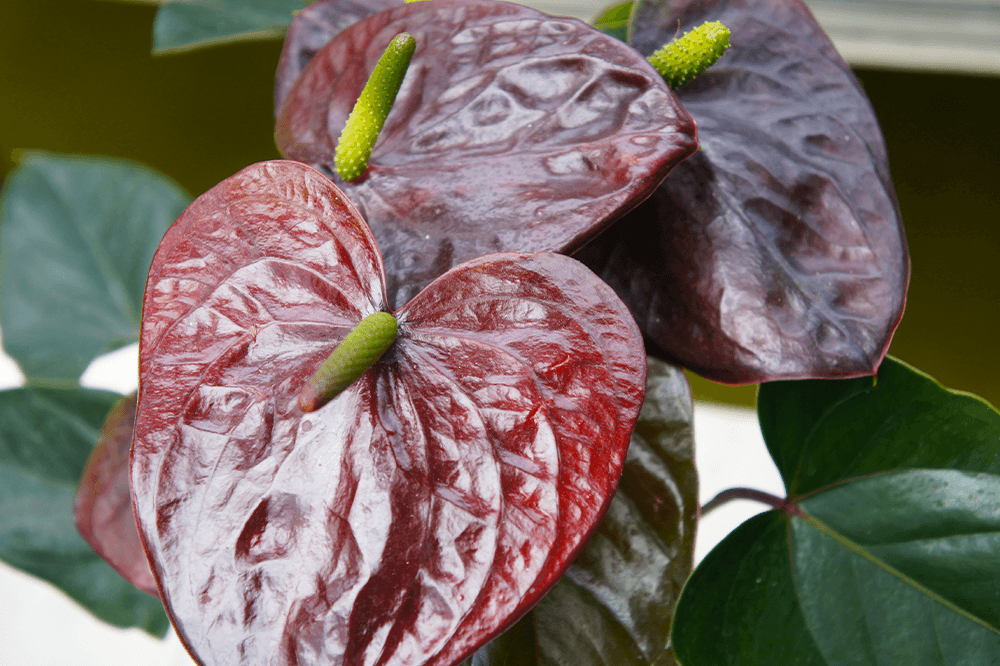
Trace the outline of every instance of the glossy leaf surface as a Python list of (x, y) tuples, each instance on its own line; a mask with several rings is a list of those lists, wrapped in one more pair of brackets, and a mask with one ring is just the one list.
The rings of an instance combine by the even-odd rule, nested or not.
[[(630, 47), (573, 19), (555, 18), (516, 4), (468, 0), (416, 2), (368, 17), (337, 35), (304, 70), (279, 112), (275, 138), (284, 156), (311, 164), (333, 177), (365, 216), (384, 253), (390, 304), (402, 305), (431, 280), (462, 261), (495, 251), (573, 251), (647, 196), (673, 166), (696, 149), (695, 128), (690, 118), (653, 68)], [(414, 35), (417, 44), (410, 68), (364, 175), (347, 184), (334, 177), (333, 162), (336, 139), (373, 66), (390, 40), (402, 30)]]
[(592, 25), (599, 30), (622, 41), (626, 41), (632, 8), (634, 4), (631, 0), (625, 2), (617, 3), (606, 8), (597, 15), (592, 22)]
[[(890, 471), (900, 467), (960, 470), (971, 473), (988, 473), (1000, 476), (1000, 452), (997, 448), (1000, 425), (995, 407), (975, 396), (943, 388), (936, 380), (890, 356), (881, 365), (876, 381), (867, 377), (848, 381), (806, 381), (763, 384), (758, 395), (758, 408), (763, 433), (773, 459), (786, 461), (778, 467), (792, 495), (807, 495), (845, 479)], [(816, 414), (807, 427), (808, 414)]]
[(301, 73), (318, 52), (337, 34), (352, 24), (368, 16), (390, 8), (404, 4), (403, 0), (317, 0), (295, 15), (287, 30), (275, 78), (275, 114), (279, 110), (283, 101)]
[(819, 655), (809, 627), (798, 604), (789, 554), (787, 521), (778, 511), (770, 511), (753, 517), (733, 531), (703, 559), (686, 584), (676, 610), (672, 639), (679, 662), (685, 666), (758, 666), (762, 664), (794, 664), (798, 666), (829, 666)]
[(384, 279), (375, 241), (354, 207), (322, 174), (298, 162), (271, 162), (250, 167), (200, 197), (167, 233), (151, 267), (140, 347), (141, 382), (132, 464), (132, 486), (140, 529), (172, 619), (188, 648), (209, 664), (456, 663), (529, 610), (577, 554), (612, 499), (645, 389), (645, 358), (638, 329), (612, 291), (576, 261), (556, 254), (498, 254), (457, 266), (396, 313), (400, 331), (394, 345), (361, 379), (316, 413), (302, 414), (297, 392), (344, 335), (366, 315), (385, 309)]
[(136, 589), (103, 561), (79, 535), (73, 521), (74, 493), (105, 417), (121, 395), (89, 389), (56, 389), (20, 388), (0, 392), (0, 559), (15, 567), (50, 582), (102, 620), (121, 627), (138, 627), (161, 637), (169, 626), (159, 600)]
[(549, 664), (555, 666), (651, 665), (664, 666), (674, 663), (668, 640), (674, 605), (691, 570), (697, 514), (697, 475), (693, 466), (692, 405), (689, 387), (681, 370), (650, 358), (646, 398), (632, 439), (620, 486), (610, 507), (591, 540), (555, 586), (520, 623), (482, 649), (466, 662), (470, 666), (508, 666)]
[[(1000, 615), (996, 601), (1000, 592), (1000, 413), (975, 396), (946, 390), (927, 376), (894, 359), (886, 357), (875, 384), (861, 380), (830, 381), (776, 383), (763, 386), (758, 400), (763, 432), (790, 492), (788, 511), (770, 511), (745, 524), (719, 545), (693, 574), (679, 604), (673, 633), (681, 663), (715, 664), (796, 663), (832, 665), (893, 663), (922, 664), (989, 664), (1000, 652)], [(749, 617), (764, 618), (777, 640), (761, 639)], [(753, 558), (770, 552), (766, 566)], [(790, 424), (788, 429), (776, 427), (783, 419)]]
[(138, 588), (158, 597), (158, 592), (144, 551), (140, 542), (130, 496), (128, 467), (137, 403), (137, 394), (121, 398), (109, 412), (79, 482), (74, 503), (74, 521), (80, 534), (97, 553), (127, 580)]
[(874, 373), (902, 314), (909, 273), (908, 255), (879, 125), (861, 85), (800, 0), (642, 0), (633, 11), (632, 44), (646, 56), (673, 37), (708, 20), (720, 20), (732, 30), (731, 47), (713, 67), (676, 93), (698, 123), (701, 150), (672, 173), (649, 199), (579, 255), (629, 303), (644, 332), (672, 359), (713, 380), (732, 383), (815, 377), (846, 377)]
[(7, 180), (0, 203), (0, 318), (6, 351), (16, 360), (32, 385), (74, 385), (91, 361), (98, 356), (138, 340), (143, 290), (151, 258), (164, 231), (191, 200), (178, 186), (165, 177), (138, 164), (114, 160), (36, 153), (29, 153)]
[(226, 43), (262, 39), (277, 39), (282, 37), (295, 12), (301, 10), (306, 3), (302, 0), (176, 0), (163, 3), (157, 12), (153, 26), (153, 54), (159, 54), (191, 50)]

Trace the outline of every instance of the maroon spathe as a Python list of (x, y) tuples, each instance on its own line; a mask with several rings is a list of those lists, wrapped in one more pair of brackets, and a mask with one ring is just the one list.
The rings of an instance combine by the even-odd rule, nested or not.
[[(439, 0), (408, 4), (371, 15), (340, 32), (312, 58), (283, 99), (276, 126), (276, 140), (284, 156), (316, 166), (339, 184), (365, 217), (384, 253), (390, 304), (397, 308), (439, 275), (458, 263), (496, 251), (572, 253), (651, 194), (671, 169), (698, 148), (694, 122), (661, 77), (637, 51), (577, 20), (552, 16), (512, 3), (476, 0)], [(404, 30), (414, 36), (417, 45), (404, 81), (375, 148), (366, 174), (346, 184), (335, 175), (334, 156), (338, 137), (372, 69), (391, 39)], [(302, 45), (293, 41), (287, 48), (301, 50)]]
[(324, 175), (298, 162), (272, 162), (251, 166), (199, 197), (168, 231), (153, 261), (146, 292), (140, 352), (141, 383), (132, 465), (133, 496), (141, 532), (171, 618), (187, 647), (205, 664), (454, 664), (517, 619), (553, 584), (591, 534), (614, 493), (645, 389), (645, 356), (639, 331), (619, 298), (580, 263), (558, 254), (502, 254), (485, 256), (452, 269), (397, 312), (400, 331), (394, 346), (358, 381), (318, 412), (303, 414), (296, 394), (331, 350), (364, 316), (387, 308), (381, 262), (373, 237), (354, 207)]

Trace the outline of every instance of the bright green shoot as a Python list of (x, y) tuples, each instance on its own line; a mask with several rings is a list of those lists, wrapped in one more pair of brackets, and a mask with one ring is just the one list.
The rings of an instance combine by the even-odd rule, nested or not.
[(648, 60), (664, 78), (669, 86), (673, 89), (679, 88), (689, 82), (716, 62), (726, 52), (730, 42), (730, 30), (719, 21), (704, 23), (667, 44), (650, 56)]
[(344, 181), (350, 181), (360, 176), (367, 168), (373, 148), (397, 95), (415, 49), (415, 39), (408, 33), (403, 32), (393, 38), (375, 67), (351, 113), (339, 138), (335, 154), (336, 171)]

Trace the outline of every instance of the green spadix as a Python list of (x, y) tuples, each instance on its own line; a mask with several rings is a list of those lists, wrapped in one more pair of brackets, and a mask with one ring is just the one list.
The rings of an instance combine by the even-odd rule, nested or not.
[(378, 312), (364, 318), (331, 353), (300, 393), (298, 400), (303, 411), (310, 412), (317, 410), (341, 393), (358, 379), (377, 361), (383, 356), (397, 338), (398, 326), (395, 317), (388, 312)]
[(336, 170), (342, 179), (349, 181), (358, 177), (367, 169), (372, 150), (400, 88), (415, 49), (415, 38), (404, 31), (392, 39), (376, 65), (357, 101), (338, 140), (335, 153)]
[(665, 45), (650, 56), (648, 60), (663, 77), (672, 89), (679, 88), (689, 82), (716, 62), (726, 52), (730, 42), (730, 30), (719, 21), (704, 23)]

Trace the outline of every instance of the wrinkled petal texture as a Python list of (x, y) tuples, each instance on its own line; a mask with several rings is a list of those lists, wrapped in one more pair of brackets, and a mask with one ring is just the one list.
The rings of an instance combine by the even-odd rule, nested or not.
[(132, 506), (129, 485), (128, 464), (137, 404), (136, 393), (120, 400), (109, 413), (80, 481), (74, 503), (74, 519), (77, 529), (90, 546), (123, 577), (138, 588), (155, 596), (159, 594), (144, 551), (141, 545)]
[(169, 231), (150, 273), (140, 354), (141, 390), (131, 477), (142, 532), (173, 621), (188, 648), (207, 664), (454, 664), (530, 609), (569, 564), (611, 502), (645, 390), (645, 358), (639, 330), (614, 292), (575, 260), (559, 255), (494, 254), (453, 268), (397, 313), (400, 331), (394, 346), (361, 379), (316, 413), (303, 414), (295, 398), (302, 385), (352, 326), (386, 302), (377, 248), (356, 210), (324, 175), (301, 163), (281, 162), (252, 166), (202, 195)]
[(609, 282), (629, 305), (645, 333), (672, 359), (714, 380), (733, 383), (809, 377), (842, 377), (873, 373), (883, 357), (903, 309), (909, 274), (909, 259), (879, 125), (862, 87), (800, 0), (686, 0), (679, 2), (646, 0), (636, 8), (633, 42), (640, 52), (649, 53), (681, 31), (707, 20), (720, 20), (732, 30), (732, 46), (713, 68), (677, 92), (698, 123), (702, 150), (673, 171), (650, 198), (579, 256)]
[(319, 51), (337, 34), (358, 20), (387, 9), (404, 4), (402, 0), (317, 0), (296, 14), (287, 30), (275, 78), (275, 114), (301, 72)]
[[(496, 251), (573, 251), (648, 196), (674, 165), (692, 153), (697, 144), (693, 121), (652, 67), (634, 50), (576, 20), (552, 17), (519, 5), (468, 0), (439, 0), (410, 4), (365, 18), (336, 36), (303, 71), (279, 113), (275, 138), (284, 156), (314, 165), (335, 180), (363, 213), (384, 252), (390, 305), (405, 303), (422, 287), (457, 263)], [(415, 36), (416, 52), (364, 175), (348, 183), (341, 182), (333, 170), (335, 144), (350, 112), (376, 62), (391, 38), (404, 30)]]

